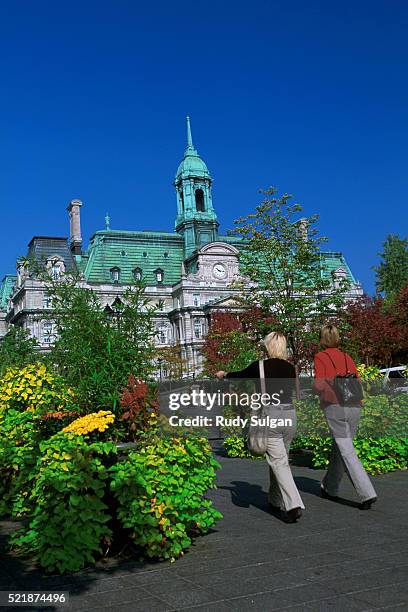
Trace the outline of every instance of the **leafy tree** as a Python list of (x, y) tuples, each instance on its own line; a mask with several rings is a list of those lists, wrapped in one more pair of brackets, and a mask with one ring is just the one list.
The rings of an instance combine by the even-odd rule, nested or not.
[(347, 304), (344, 314), (346, 325), (342, 334), (343, 346), (358, 361), (370, 365), (385, 367), (391, 364), (393, 354), (400, 344), (399, 329), (395, 324), (391, 316), (385, 311), (383, 298), (372, 298), (367, 295)]
[(6, 335), (0, 341), (0, 377), (10, 367), (20, 368), (35, 361), (39, 361), (40, 356), (37, 350), (38, 346), (36, 340), (29, 335), (28, 331), (20, 327), (12, 325)]
[(377, 292), (385, 295), (386, 298), (393, 298), (402, 288), (408, 284), (408, 239), (401, 238), (397, 235), (387, 235), (387, 237), (383, 245), (383, 252), (378, 254), (381, 259), (379, 266), (373, 268), (376, 273), (376, 284)]
[(201, 351), (205, 357), (205, 366), (204, 370), (206, 374), (213, 375), (219, 370), (234, 371), (239, 370), (247, 366), (253, 361), (259, 358), (262, 352), (257, 342), (257, 338), (249, 329), (245, 330), (244, 325), (238, 316), (230, 313), (222, 312), (218, 312), (213, 315), (208, 333)]
[(320, 325), (327, 317), (336, 313), (343, 303), (348, 283), (342, 280), (335, 286), (321, 255), (320, 247), (327, 239), (318, 235), (316, 227), (317, 215), (300, 219), (299, 214), (302, 209), (300, 205), (291, 203), (291, 196), (286, 194), (278, 198), (276, 189), (271, 188), (263, 192), (266, 196), (262, 203), (257, 206), (255, 212), (235, 221), (236, 228), (231, 232), (245, 240), (240, 252), (240, 269), (244, 279), (235, 285), (243, 289), (241, 302), (244, 307), (260, 309), (261, 314), (270, 321), (264, 333), (273, 329), (283, 332), (287, 338), (292, 360), (298, 367), (302, 367), (308, 361), (312, 346), (316, 345)]
[(101, 407), (108, 407), (115, 410), (119, 403), (121, 393), (132, 373), (137, 378), (146, 379), (153, 370), (154, 338), (156, 331), (153, 319), (157, 307), (151, 305), (144, 292), (145, 288), (141, 282), (127, 289), (123, 295), (123, 302), (118, 302), (115, 310), (106, 311), (101, 305), (95, 292), (82, 286), (81, 281), (76, 277), (67, 275), (61, 280), (47, 280), (48, 293), (52, 300), (53, 308), (49, 315), (55, 326), (55, 342), (49, 357), (50, 363), (62, 376), (70, 387), (75, 389), (80, 404), (83, 410), (95, 410)]
[(348, 303), (336, 322), (342, 331), (343, 347), (351, 353), (355, 360), (370, 366), (376, 365), (381, 367), (385, 367), (406, 362), (408, 351), (408, 286), (397, 293), (392, 304), (388, 303), (381, 297), (372, 297), (365, 296)]
[(155, 356), (155, 359), (157, 364), (161, 370), (166, 372), (166, 377), (172, 379), (180, 379), (187, 370), (187, 364), (182, 355), (181, 344), (177, 344), (173, 346), (164, 347), (158, 350)]

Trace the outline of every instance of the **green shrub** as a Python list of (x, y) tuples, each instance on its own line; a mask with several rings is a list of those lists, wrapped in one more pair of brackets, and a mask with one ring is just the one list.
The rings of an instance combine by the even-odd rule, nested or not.
[(10, 514), (14, 517), (19, 517), (30, 511), (30, 499), (29, 494), (34, 484), (37, 460), (40, 454), (39, 444), (61, 429), (72, 417), (76, 413), (71, 411), (73, 396), (72, 392), (63, 385), (61, 379), (53, 374), (41, 363), (33, 363), (19, 369), (9, 367), (0, 380), (0, 515)]
[(14, 517), (18, 517), (29, 511), (29, 493), (33, 485), (36, 472), (36, 465), (39, 454), (39, 444), (41, 439), (40, 422), (40, 417), (29, 411), (23, 412), (12, 409), (0, 412), (0, 515), (10, 514)]
[(246, 440), (243, 436), (228, 436), (223, 440), (223, 445), (229, 457), (242, 458), (251, 458), (252, 456), (250, 452), (247, 447)]
[(377, 438), (357, 438), (354, 443), (357, 453), (368, 473), (374, 475), (400, 469), (406, 469), (408, 466), (408, 438), (401, 438), (379, 437)]
[(124, 528), (130, 529), (133, 541), (139, 546), (146, 557), (158, 559), (173, 559), (181, 555), (191, 542), (191, 538), (194, 534), (205, 533), (222, 515), (213, 508), (211, 501), (205, 498), (206, 491), (214, 487), (215, 471), (219, 466), (214, 457), (206, 439), (194, 437), (160, 439), (136, 452), (130, 452), (126, 459), (109, 468), (112, 477), (111, 488), (118, 503), (117, 515)]
[[(402, 393), (398, 395), (366, 395), (362, 409), (362, 416), (357, 437), (354, 441), (354, 446), (365, 468), (369, 474), (374, 475), (408, 467), (408, 443), (406, 417), (408, 410), (408, 395)], [(312, 463), (315, 468), (324, 469), (328, 466), (332, 442), (324, 415), (317, 398), (312, 398), (296, 402), (297, 414), (297, 435), (291, 445), (291, 451), (304, 450), (312, 451)], [(245, 438), (237, 436), (237, 432), (227, 430), (223, 445), (229, 457), (252, 458), (246, 446)]]
[[(117, 535), (129, 534), (146, 557), (158, 559), (173, 559), (181, 555), (190, 544), (193, 536), (207, 531), (221, 516), (205, 496), (208, 489), (214, 487), (215, 471), (219, 466), (214, 459), (207, 440), (198, 437), (168, 438), (144, 438), (144, 446), (118, 461), (116, 444), (100, 440), (95, 442), (95, 431), (86, 435), (70, 432), (61, 432), (40, 443), (37, 452), (26, 466), (21, 482), (27, 492), (27, 481), (33, 486), (31, 494), (26, 493), (30, 512), (28, 524), (12, 535), (12, 546), (25, 553), (32, 553), (47, 572), (78, 571), (102, 553), (102, 544), (110, 545)], [(84, 423), (82, 429), (100, 424), (95, 415), (88, 415), (89, 423)], [(30, 413), (18, 413), (20, 418), (28, 420)]]
[[(374, 475), (385, 473), (395, 470), (408, 468), (408, 438), (402, 438), (380, 437), (373, 438), (359, 437), (354, 440), (354, 444), (357, 453), (363, 465), (369, 474)], [(296, 437), (292, 445), (293, 450), (303, 449), (312, 451), (312, 461), (315, 468), (322, 469), (326, 468), (329, 462), (329, 458), (332, 445), (332, 437)]]
[(115, 444), (108, 442), (99, 442), (88, 444), (84, 437), (73, 434), (66, 434), (61, 432), (40, 445), (41, 457), (38, 462), (38, 472), (34, 488), (31, 495), (34, 509), (28, 528), (15, 533), (12, 540), (14, 546), (26, 552), (33, 552), (45, 570), (62, 573), (66, 571), (77, 571), (95, 560), (95, 555), (100, 554), (103, 539), (111, 537), (111, 531), (107, 524), (110, 519), (107, 506), (103, 501), (108, 471), (103, 458), (116, 453)]

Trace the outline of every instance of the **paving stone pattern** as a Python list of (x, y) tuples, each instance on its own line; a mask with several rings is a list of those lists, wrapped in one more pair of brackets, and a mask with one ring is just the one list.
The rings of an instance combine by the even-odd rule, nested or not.
[(344, 502), (336, 503), (319, 498), (319, 483), (323, 473), (301, 464), (305, 462), (294, 457), (292, 468), (306, 507), (302, 520), (295, 524), (285, 524), (282, 517), (269, 511), (266, 498), (267, 470), (265, 462), (227, 458), (215, 449), (222, 467), (218, 477), (218, 489), (210, 494), (224, 518), (208, 536), (199, 538), (185, 555), (174, 563), (147, 564), (136, 560), (119, 561), (113, 560), (77, 574), (63, 577), (44, 577), (38, 569), (20, 558), (8, 554), (5, 549), (7, 535), (15, 526), (11, 523), (0, 523), (1, 535), (0, 590), (64, 590), (70, 592), (70, 605), (58, 610), (108, 610), (116, 612), (160, 612), (184, 610), (224, 612), (255, 610), (261, 612), (279, 610), (320, 612), (335, 611), (367, 612), (373, 610), (408, 610), (408, 528), (407, 524), (408, 472), (396, 472), (374, 478), (379, 500), (369, 512), (358, 510), (356, 497), (349, 483), (345, 480), (342, 491)]

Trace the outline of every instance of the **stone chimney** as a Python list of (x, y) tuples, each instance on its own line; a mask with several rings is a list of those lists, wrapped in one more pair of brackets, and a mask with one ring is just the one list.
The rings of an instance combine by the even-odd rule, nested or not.
[(77, 255), (81, 255), (82, 245), (82, 239), (80, 221), (80, 207), (82, 206), (82, 202), (79, 200), (72, 200), (67, 208), (69, 214), (70, 222), (70, 247), (73, 254)]

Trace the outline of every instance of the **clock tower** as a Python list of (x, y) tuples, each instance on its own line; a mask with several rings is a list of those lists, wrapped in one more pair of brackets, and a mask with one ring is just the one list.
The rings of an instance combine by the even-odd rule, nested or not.
[(175, 225), (176, 231), (184, 237), (184, 258), (187, 259), (206, 244), (217, 241), (219, 223), (212, 204), (212, 179), (205, 163), (199, 155), (193, 144), (189, 117), (187, 117), (187, 147), (177, 171), (174, 184), (176, 191), (178, 212)]

